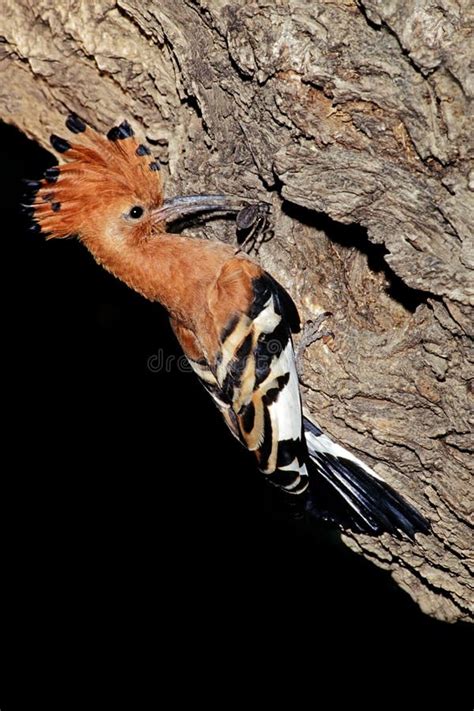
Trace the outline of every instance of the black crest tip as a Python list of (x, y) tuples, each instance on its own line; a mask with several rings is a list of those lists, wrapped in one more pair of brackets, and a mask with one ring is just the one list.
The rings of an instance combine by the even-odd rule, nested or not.
[(126, 137), (132, 137), (134, 136), (134, 132), (128, 121), (124, 120), (119, 126), (120, 131), (121, 130), (122, 134), (126, 134)]
[(53, 166), (49, 168), (44, 172), (44, 177), (48, 183), (52, 183), (56, 182), (59, 176), (60, 172), (59, 167), (57, 166)]
[(112, 141), (121, 140), (131, 137), (134, 135), (133, 129), (127, 121), (123, 121), (120, 125), (112, 127), (107, 134), (107, 138)]
[(71, 113), (66, 120), (66, 126), (71, 132), (76, 134), (84, 132), (86, 129), (86, 125), (78, 115), (74, 113)]
[(60, 137), (52, 133), (50, 137), (50, 142), (52, 146), (56, 151), (60, 153), (64, 153), (70, 149), (71, 145), (67, 140)]
[(141, 157), (147, 155), (151, 155), (151, 151), (150, 150), (147, 146), (143, 144), (139, 144), (135, 151), (136, 155)]
[(119, 135), (120, 132), (118, 127), (114, 126), (108, 131), (106, 135), (109, 140), (114, 141), (118, 140), (120, 136)]

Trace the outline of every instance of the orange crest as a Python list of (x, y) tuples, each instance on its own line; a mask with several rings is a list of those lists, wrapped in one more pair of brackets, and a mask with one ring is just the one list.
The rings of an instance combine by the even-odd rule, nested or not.
[(149, 209), (159, 208), (163, 202), (163, 190), (158, 161), (153, 159), (147, 145), (138, 143), (129, 124), (125, 121), (110, 130), (106, 137), (89, 128), (76, 114), (71, 114), (65, 124), (72, 133), (81, 135), (81, 143), (72, 143), (55, 135), (51, 135), (51, 144), (56, 151), (63, 154), (67, 162), (47, 169), (40, 183), (32, 206), (34, 219), (49, 239), (84, 233), (90, 224), (92, 217), (104, 212), (108, 206), (118, 201), (145, 206)]

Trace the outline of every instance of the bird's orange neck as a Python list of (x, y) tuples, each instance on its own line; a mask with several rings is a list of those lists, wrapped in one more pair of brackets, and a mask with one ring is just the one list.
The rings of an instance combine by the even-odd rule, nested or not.
[(232, 258), (234, 251), (229, 245), (174, 235), (158, 233), (138, 245), (121, 244), (118, 248), (111, 242), (86, 237), (82, 240), (98, 263), (130, 287), (150, 300), (160, 302), (169, 312), (171, 316), (179, 321), (185, 322), (193, 319), (193, 314), (199, 315), (206, 306), (205, 300), (209, 290), (215, 282), (225, 262)]

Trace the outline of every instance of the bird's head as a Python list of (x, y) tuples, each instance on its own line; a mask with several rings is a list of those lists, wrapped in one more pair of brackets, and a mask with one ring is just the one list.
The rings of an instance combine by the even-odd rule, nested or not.
[(59, 238), (76, 235), (86, 243), (96, 241), (133, 244), (147, 239), (154, 230), (160, 230), (160, 223), (156, 216), (163, 204), (163, 189), (158, 162), (152, 158), (149, 148), (135, 139), (130, 125), (126, 122), (110, 130), (106, 137), (89, 128), (77, 115), (70, 115), (65, 123), (70, 131), (78, 136), (78, 141), (71, 141), (52, 135), (51, 141), (53, 148), (64, 156), (66, 163), (48, 168), (39, 184), (32, 207), (35, 220), (47, 238)]
[(152, 155), (148, 146), (136, 140), (131, 126), (125, 121), (114, 127), (104, 136), (89, 128), (76, 114), (70, 114), (65, 125), (78, 139), (71, 141), (52, 135), (50, 140), (54, 149), (63, 155), (65, 163), (47, 169), (42, 180), (38, 182), (30, 181), (30, 186), (37, 191), (32, 206), (33, 218), (47, 238), (61, 238), (76, 234), (96, 255), (105, 250), (119, 250), (126, 246), (133, 247), (165, 232), (167, 223), (198, 213), (223, 212), (237, 212), (243, 206), (242, 202), (222, 195), (195, 195), (164, 199), (159, 162)]

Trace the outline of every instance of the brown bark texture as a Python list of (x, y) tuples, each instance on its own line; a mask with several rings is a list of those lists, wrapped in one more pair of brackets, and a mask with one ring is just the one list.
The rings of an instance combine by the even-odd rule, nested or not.
[[(363, 458), (400, 491), (412, 499), (432, 522), (433, 534), (414, 544), (385, 535), (378, 539), (347, 533), (345, 543), (391, 573), (427, 614), (449, 621), (472, 619), (472, 444), (469, 419), (472, 402), (472, 351), (474, 172), (469, 166), (472, 126), (468, 108), (474, 89), (469, 63), (472, 56), (472, 4), (465, 0), (195, 0), (0, 0), (0, 116), (46, 146), (51, 132), (63, 135), (65, 114), (71, 109), (101, 131), (127, 117), (139, 135), (153, 139), (165, 174), (168, 195), (201, 191), (237, 194), (271, 202), (274, 237), (261, 246), (257, 259), (292, 293), (304, 321), (329, 310), (334, 338), (313, 344), (305, 354), (303, 388), (306, 406), (325, 431)], [(204, 237), (234, 240), (233, 225), (215, 220), (196, 229)]]

